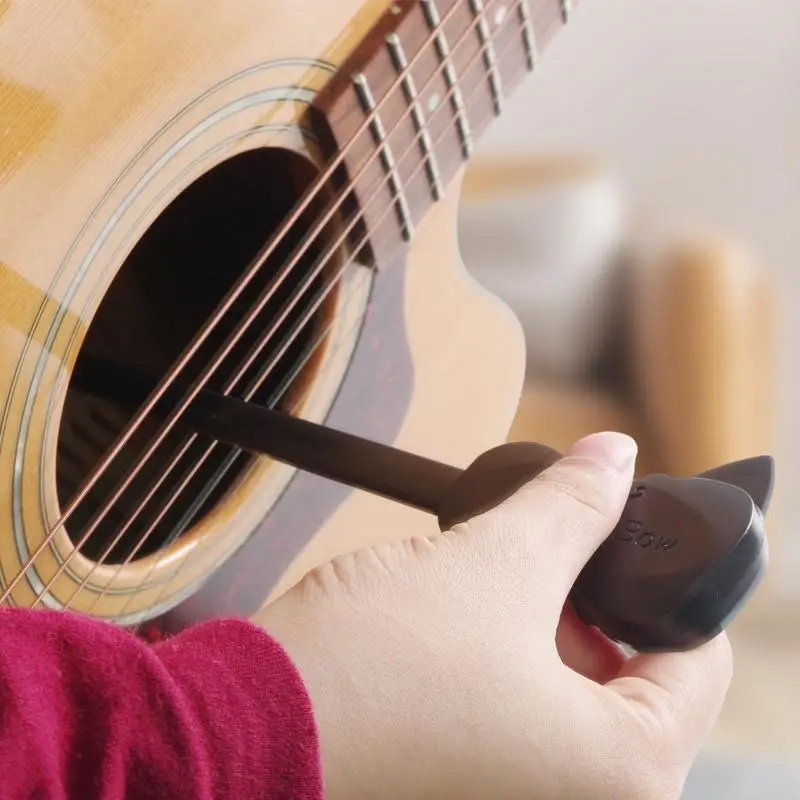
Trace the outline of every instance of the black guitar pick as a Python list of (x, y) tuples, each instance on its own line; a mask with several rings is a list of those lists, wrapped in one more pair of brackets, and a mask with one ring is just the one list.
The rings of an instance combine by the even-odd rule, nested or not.
[(763, 522), (772, 491), (774, 468), (772, 457), (762, 456), (721, 466), (692, 478), (675, 478), (656, 474), (635, 482), (618, 525), (583, 570), (571, 594), (572, 605), (583, 621), (601, 629), (608, 636), (642, 651), (683, 650), (693, 648), (716, 636), (744, 604), (762, 578), (769, 558)]

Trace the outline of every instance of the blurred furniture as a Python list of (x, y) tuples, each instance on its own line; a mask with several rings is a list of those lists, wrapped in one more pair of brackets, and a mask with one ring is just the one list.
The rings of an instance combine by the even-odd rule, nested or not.
[[(509, 439), (538, 440), (562, 450), (579, 437), (595, 431), (612, 429), (632, 434), (640, 444), (639, 473), (660, 471), (687, 476), (724, 462), (772, 450), (771, 427), (774, 406), (772, 290), (762, 270), (732, 238), (701, 235), (677, 243), (646, 264), (633, 259), (621, 270), (615, 306), (614, 334), (606, 339), (606, 378), (560, 381), (529, 372)], [(565, 178), (571, 180), (588, 166), (579, 160), (547, 160), (522, 157), (476, 159), (464, 181), (463, 204), (481, 202), (489, 194), (512, 194)], [(469, 269), (471, 254), (463, 253)]]

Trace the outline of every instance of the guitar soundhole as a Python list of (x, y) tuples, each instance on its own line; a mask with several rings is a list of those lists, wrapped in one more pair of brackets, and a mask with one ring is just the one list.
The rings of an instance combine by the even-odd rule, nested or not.
[[(294, 152), (273, 148), (244, 152), (220, 164), (193, 183), (155, 220), (121, 267), (99, 305), (78, 356), (108, 359), (160, 378), (165, 375), (246, 270), (256, 253), (280, 226), (317, 174), (314, 164)], [(164, 417), (151, 414), (120, 452), (78, 506), (67, 527), (71, 541), (89, 559), (112, 565), (144, 558), (177, 541), (220, 504), (235, 497), (237, 485), (254, 462), (250, 456), (200, 437), (187, 446), (188, 431), (176, 426), (145, 462), (143, 456), (163, 426)], [(333, 230), (322, 232), (205, 385), (220, 391), (236, 375), (254, 347), (268, 339), (259, 356), (237, 381), (231, 394), (242, 397), (246, 389), (258, 386), (252, 400), (287, 410), (295, 409), (312, 383), (323, 348), (319, 346), (330, 323), (334, 292), (315, 310), (311, 309), (330, 282), (330, 270), (340, 257), (329, 258), (325, 268), (307, 284), (307, 279), (331, 250)], [(63, 509), (125, 429), (137, 409), (129, 404), (110, 402), (69, 385), (59, 431), (56, 474), (59, 501)], [(305, 240), (326, 204), (317, 200), (290, 232), (181, 373), (185, 386), (203, 374), (230, 334), (236, 330), (301, 240)], [(115, 502), (110, 502), (124, 480), (139, 467), (136, 477)], [(281, 321), (288, 302), (300, 298)]]

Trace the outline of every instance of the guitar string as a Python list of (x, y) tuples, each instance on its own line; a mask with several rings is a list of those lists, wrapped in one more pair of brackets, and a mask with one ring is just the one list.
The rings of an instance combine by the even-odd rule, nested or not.
[[(468, 67), (473, 65), (472, 64), (481, 56), (479, 55), (483, 54), (486, 48), (482, 47), (483, 48), (480, 48), (478, 53), (476, 53), (474, 57), (469, 61)], [(309, 238), (312, 240), (314, 239), (318, 231), (322, 226), (319, 226), (318, 230), (313, 233)], [(464, 41), (467, 37), (465, 34), (459, 42)], [(387, 213), (391, 210), (392, 206), (390, 206), (390, 207), (386, 209), (386, 214)], [(424, 162), (420, 164), (415, 172), (416, 173), (423, 164)], [(483, 81), (479, 81), (479, 86), (483, 86)], [(242, 327), (246, 328), (249, 323), (249, 321)], [(175, 414), (176, 418), (179, 414), (180, 410)], [(513, 39), (510, 43), (509, 41), (509, 46), (513, 43)], [(116, 498), (116, 496), (113, 500), (112, 498), (112, 504), (114, 503), (113, 502)], [(35, 559), (35, 555), (31, 560), (33, 561)], [(477, 21), (480, 21), (480, 16)], [(459, 87), (454, 87), (455, 90)], [(292, 264), (291, 263), (290, 267), (294, 265)], [(408, 114), (407, 114), (403, 116), (408, 116)], [(417, 138), (419, 137), (415, 137), (415, 141)], [(229, 352), (230, 347), (227, 352), (225, 353)], [(51, 532), (51, 537), (49, 538), (52, 538), (52, 534)], [(407, 149), (410, 150), (410, 147)], [(202, 378), (199, 380), (203, 380)], [(190, 402), (191, 398), (189, 398)], [(14, 587), (10, 587), (8, 588), (12, 588)], [(4, 598), (0, 598), (0, 600), (2, 599)], [(472, 28), (468, 29), (469, 30)], [(251, 319), (252, 321), (252, 316)], [(238, 336), (237, 339), (238, 341)]]
[[(306, 355), (303, 361), (295, 367), (294, 374), (285, 379), (283, 388), (278, 390), (267, 403), (272, 406), (280, 401), (282, 392), (288, 389), (297, 375), (303, 369), (304, 364), (324, 341), (334, 323), (331, 323), (322, 333)], [(258, 389), (260, 385), (269, 375), (274, 364), (263, 369), (261, 374), (250, 384), (249, 394), (244, 396), (247, 400)], [(161, 514), (151, 523), (151, 527), (145, 533), (143, 539), (151, 534), (154, 527), (166, 511), (176, 499), (176, 494), (166, 501), (166, 508), (162, 509)], [(135, 547), (133, 551), (127, 555), (123, 564), (119, 565), (115, 573), (111, 578), (112, 582), (123, 566), (132, 560), (144, 542), (140, 541)], [(110, 590), (111, 582), (109, 582), (97, 596), (87, 611), (87, 613), (91, 611), (103, 596)], [(180, 564), (171, 575), (164, 579), (162, 586), (162, 595), (165, 588), (178, 574), (184, 565)], [(150, 568), (140, 583), (140, 587), (145, 584), (152, 573), (158, 566), (157, 560)], [(194, 467), (185, 478), (183, 484), (177, 488), (177, 492), (181, 492), (196, 470)], [(199, 457), (202, 462), (214, 448), (218, 444), (214, 442), (209, 445), (204, 453)], [(328, 288), (318, 302), (322, 301), (327, 293), (333, 289), (338, 279), (335, 276)], [(301, 320), (296, 323), (296, 329), (293, 339), (305, 325), (305, 321)], [(241, 451), (237, 449), (230, 457), (229, 464), (233, 462)], [(132, 598), (130, 598), (120, 613), (124, 614)], [(420, 164), (415, 169), (412, 177), (424, 166)], [(385, 210), (382, 219), (391, 211), (391, 207)], [(313, 308), (307, 311), (308, 319), (313, 312)], [(184, 557), (187, 561), (193, 554), (188, 554)], [(502, 51), (498, 59), (502, 58), (506, 53)], [(221, 467), (218, 472), (226, 469), (229, 467)], [(77, 588), (73, 594), (73, 597), (81, 587)], [(156, 599), (156, 604), (160, 598), (161, 593)], [(201, 552), (199, 543), (196, 548)], [(163, 558), (163, 551), (159, 556)], [(381, 220), (376, 224), (380, 224)]]
[[(204, 532), (193, 550), (188, 552), (171, 572), (161, 580), (155, 598), (148, 604), (147, 608), (156, 608), (170, 586), (191, 563), (195, 563), (202, 555), (202, 543), (210, 533)], [(162, 551), (150, 566), (138, 586), (144, 585), (150, 577), (164, 559), (166, 554)], [(123, 616), (140, 589), (137, 587), (128, 597), (117, 616)], [(111, 584), (107, 583), (94, 600), (87, 612), (91, 611), (96, 605), (110, 590)], [(294, 371), (294, 375), (285, 381), (281, 391), (285, 391), (291, 384), (293, 379), (303, 368), (302, 362)], [(313, 350), (320, 346), (330, 329), (330, 324), (317, 339), (313, 346)], [(269, 402), (270, 408), (280, 401), (281, 394), (276, 392)], [(261, 382), (267, 378), (269, 372), (265, 371), (259, 378), (259, 382), (252, 390), (256, 391)], [(337, 279), (335, 277), (325, 290), (325, 295), (334, 288)], [(388, 207), (381, 216), (378, 224), (391, 212), (392, 208)], [(411, 178), (422, 169), (425, 164), (417, 164)], [(497, 57), (501, 61), (508, 48), (504, 49)], [(207, 453), (211, 451), (218, 443), (214, 442), (209, 445)], [(306, 323), (300, 320), (297, 325), (300, 330)], [(474, 90), (465, 99), (469, 100), (475, 94)], [(312, 316), (313, 308), (307, 314), (307, 320)], [(355, 249), (366, 241), (365, 237)], [(125, 559), (128, 564), (133, 555)], [(481, 85), (475, 87), (477, 92)], [(313, 351), (307, 355), (311, 358)], [(443, 134), (453, 129), (449, 128)]]
[[(148, 588), (149, 579), (163, 559), (165, 549), (179, 537), (184, 528), (182, 523), (173, 528), (163, 549), (154, 555), (154, 561), (133, 590), (116, 616), (124, 617), (135, 595)], [(266, 406), (272, 409), (312, 357), (327, 332), (334, 326), (332, 322), (320, 338), (270, 397)], [(95, 597), (83, 613), (91, 614), (97, 604), (112, 590), (113, 584), (123, 568), (132, 560), (151, 531), (148, 529), (133, 550), (117, 568), (99, 592), (95, 592)], [(158, 592), (153, 601), (147, 605), (148, 610), (157, 607), (167, 586), (185, 569), (191, 566), (189, 562), (193, 554), (187, 553), (182, 560), (161, 583), (151, 585)], [(226, 460), (218, 469), (212, 482), (221, 478), (244, 451), (239, 448), (233, 448)], [(183, 479), (176, 491), (182, 491), (191, 479), (195, 472), (194, 466)], [(64, 610), (69, 610), (75, 598), (85, 583), (81, 583), (66, 602)], [(352, 334), (364, 320), (360, 319), (352, 323), (344, 333), (344, 337)], [(161, 509), (158, 517), (150, 524), (157, 525), (160, 519), (169, 509), (169, 505)], [(214, 441), (200, 458), (204, 459), (218, 443)], [(338, 352), (346, 345), (343, 341), (331, 350), (332, 355)], [(208, 534), (203, 534), (197, 543), (198, 553)], [(285, 413), (293, 414), (302, 403), (302, 399), (293, 407)], [(345, 305), (353, 303), (352, 296)]]
[[(43, 540), (29, 557), (0, 596), (0, 605), (6, 600), (51, 541), (56, 532), (62, 528), (120, 451), (133, 435), (199, 349), (237, 299), (323, 189), (336, 170), (341, 165), (359, 137), (369, 129), (391, 95), (411, 73), (413, 67), (461, 6), (456, 2), (436, 26), (431, 26), (431, 31), (406, 68), (398, 74), (387, 90), (387, 95), (369, 112), (348, 143), (325, 168), (317, 180), (306, 192), (287, 218), (250, 263), (236, 286), (232, 288), (165, 376), (161, 379), (151, 395), (130, 421), (114, 445), (95, 467), (71, 499)], [(340, 196), (342, 200), (355, 188), (358, 177), (381, 155), (379, 148), (348, 183), (347, 190)], [(175, 413), (176, 417), (183, 412), (199, 390), (194, 386)], [(168, 421), (160, 437), (144, 457), (146, 461), (172, 426)], [(273, 293), (290, 271), (286, 267), (275, 277), (272, 288)], [(477, 17), (454, 46), (466, 40), (481, 19)], [(216, 370), (216, 363), (210, 371)], [(116, 502), (117, 494), (111, 502)]]
[[(162, 380), (160, 386), (134, 417), (126, 432), (119, 439), (92, 476), (70, 502), (69, 506), (17, 574), (0, 597), (0, 602), (6, 599), (24, 576), (75, 508), (77, 504), (91, 488), (108, 465), (169, 386), (208, 333), (221, 315), (235, 299), (235, 290), (206, 325), (203, 334), (197, 337), (195, 341), (173, 367), (172, 372)], [(238, 341), (243, 332), (263, 308), (278, 286), (274, 281), (260, 301), (247, 317), (237, 333), (232, 336), (214, 361), (195, 382), (189, 392), (174, 411), (137, 465), (117, 489), (102, 511), (107, 512), (125, 491), (139, 471), (175, 424), (180, 415), (194, 398), (210, 375), (214, 372)], [(382, 154), (379, 149), (364, 166), (330, 213), (306, 239), (306, 246), (314, 240), (348, 193), (354, 182), (369, 164)], [(484, 18), (482, 13), (474, 19), (451, 51), (451, 58), (458, 46), (469, 39), (469, 35)], [(278, 284), (295, 265), (305, 248), (300, 253), (286, 265), (278, 277)], [(445, 59), (441, 67), (425, 82), (425, 88), (448, 67)], [(410, 66), (403, 70), (399, 70), (397, 78), (389, 88), (395, 87), (409, 72)], [(252, 265), (239, 285), (239, 290), (255, 274)], [(392, 131), (396, 130), (400, 123), (412, 113), (411, 106), (402, 116)], [(92, 532), (95, 524), (75, 547), (80, 548)], [(263, 264), (264, 256), (263, 250), (254, 263)], [(412, 65), (420, 54), (420, 52), (411, 61)], [(378, 109), (386, 102), (385, 97)]]
[[(294, 323), (294, 332), (287, 335), (277, 354), (273, 354), (267, 365), (263, 367), (255, 385), (251, 385), (244, 399), (250, 400), (260, 386), (269, 376), (280, 359), (302, 331), (317, 309), (336, 286), (342, 274), (355, 262), (351, 257), (337, 272), (311, 308), (306, 309), (303, 318)], [(84, 578), (67, 601), (68, 606), (89, 580), (94, 569), (101, 565), (169, 473), (178, 463), (188, 448), (197, 438), (197, 434), (192, 434), (181, 448), (143, 500), (138, 504), (125, 524), (106, 548), (100, 559)], [(211, 443), (169, 498), (159, 514), (150, 524), (133, 550), (119, 566), (111, 581), (118, 575), (120, 570), (133, 559), (163, 517), (216, 445)], [(232, 391), (269, 341), (269, 335), (256, 344), (222, 391), (226, 394)], [(317, 259), (318, 268), (311, 273), (312, 277), (323, 268), (357, 222), (363, 218), (363, 213), (356, 213), (328, 251)], [(399, 164), (414, 150), (424, 132), (419, 132), (397, 158)], [(376, 227), (383, 223), (388, 215), (394, 208), (394, 203), (390, 203), (375, 223)], [(312, 352), (321, 345), (334, 323), (330, 324), (312, 346)], [(374, 199), (389, 179), (386, 175), (369, 199), (365, 201), (365, 206)], [(485, 51), (482, 47), (463, 68), (468, 71)], [(496, 58), (500, 60), (507, 55), (515, 41), (511, 39)], [(469, 101), (486, 83), (481, 79), (465, 99)], [(452, 124), (446, 127), (433, 143), (438, 144), (444, 136), (452, 132)], [(424, 158), (414, 169), (408, 179), (413, 179), (425, 165)], [(436, 111), (440, 112), (449, 96), (459, 87), (453, 87), (443, 99)], [(367, 235), (351, 249), (356, 253), (368, 240)], [(95, 603), (105, 594), (112, 583), (108, 583), (105, 590), (98, 597)], [(300, 298), (299, 294), (292, 301), (293, 306)], [(144, 584), (149, 577), (149, 573), (143, 579)], [(58, 577), (58, 573), (51, 578), (51, 582)], [(269, 401), (277, 403), (279, 399)]]

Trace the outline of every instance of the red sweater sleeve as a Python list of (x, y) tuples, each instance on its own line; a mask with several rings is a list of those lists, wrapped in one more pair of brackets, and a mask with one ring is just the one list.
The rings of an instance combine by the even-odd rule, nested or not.
[(0, 609), (0, 790), (3, 800), (46, 798), (53, 800), (172, 800), (247, 800), (254, 798), (317, 800), (323, 796), (317, 733), (309, 699), (299, 674), (280, 645), (247, 621), (229, 619), (206, 622), (153, 646), (116, 627), (70, 613)]

